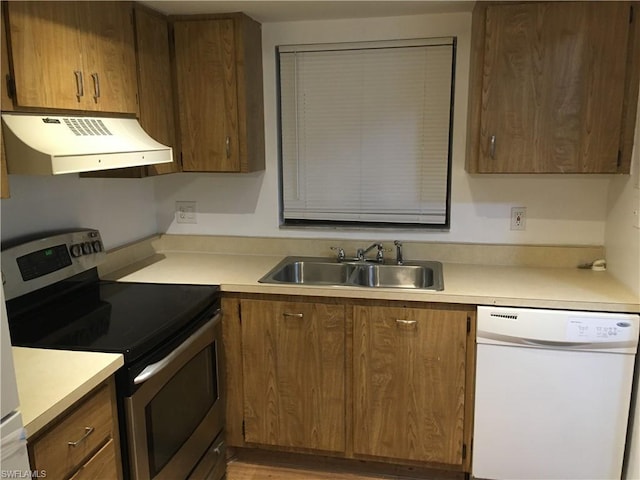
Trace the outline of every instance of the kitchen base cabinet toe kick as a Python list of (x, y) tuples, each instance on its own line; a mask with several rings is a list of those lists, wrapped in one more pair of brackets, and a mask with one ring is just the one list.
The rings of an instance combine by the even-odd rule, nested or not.
[(242, 294), (223, 297), (223, 341), (226, 358), (226, 431), (228, 444), (240, 458), (266, 451), (275, 458), (290, 456), (288, 462), (307, 462), (329, 457), (328, 466), (336, 460), (347, 467), (380, 464), (407, 470), (401, 474), (424, 469), (438, 474), (425, 473), (425, 478), (442, 478), (443, 473), (464, 474), (470, 472), (470, 459), (475, 351), (475, 306), (393, 301), (367, 301), (313, 297)]

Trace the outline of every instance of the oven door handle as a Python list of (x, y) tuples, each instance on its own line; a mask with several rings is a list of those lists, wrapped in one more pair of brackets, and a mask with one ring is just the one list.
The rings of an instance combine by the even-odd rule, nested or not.
[(162, 359), (145, 367), (133, 380), (134, 385), (138, 385), (143, 383), (159, 373), (170, 364), (179, 356), (190, 348), (193, 343), (209, 329), (214, 325), (220, 321), (221, 315), (218, 311), (214, 317), (194, 333), (168, 355)]

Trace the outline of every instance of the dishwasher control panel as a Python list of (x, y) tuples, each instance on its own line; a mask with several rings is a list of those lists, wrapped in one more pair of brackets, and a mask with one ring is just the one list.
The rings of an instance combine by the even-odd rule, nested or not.
[(607, 350), (621, 352), (635, 353), (638, 341), (640, 316), (635, 314), (538, 309), (480, 306), (478, 312), (477, 343), (510, 344), (541, 348), (564, 347), (576, 350), (588, 349)]
[(605, 318), (594, 316), (577, 317), (569, 316), (567, 320), (567, 340), (571, 342), (595, 342), (618, 341), (627, 341), (632, 340), (635, 330), (632, 323), (629, 319)]

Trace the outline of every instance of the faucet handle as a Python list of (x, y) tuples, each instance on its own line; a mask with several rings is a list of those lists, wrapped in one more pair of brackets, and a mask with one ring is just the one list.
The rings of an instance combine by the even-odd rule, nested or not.
[(337, 261), (343, 261), (345, 258), (345, 252), (343, 248), (334, 246), (331, 246), (330, 249), (334, 251), (337, 251)]

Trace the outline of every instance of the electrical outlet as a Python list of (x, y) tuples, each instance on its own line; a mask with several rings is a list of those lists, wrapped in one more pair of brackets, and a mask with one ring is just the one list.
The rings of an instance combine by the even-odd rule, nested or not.
[(511, 223), (510, 230), (526, 230), (526, 207), (511, 207)]
[(196, 224), (197, 222), (196, 201), (176, 201), (176, 219), (177, 223), (185, 223)]

